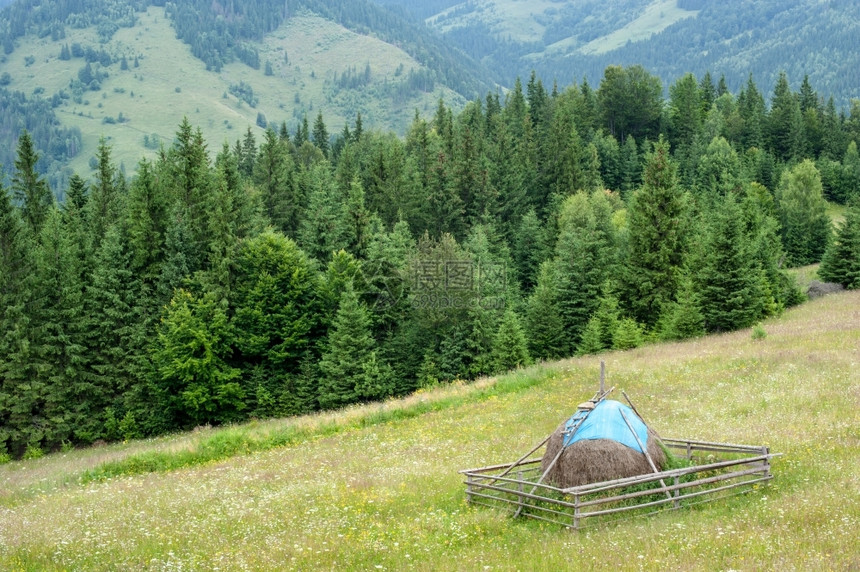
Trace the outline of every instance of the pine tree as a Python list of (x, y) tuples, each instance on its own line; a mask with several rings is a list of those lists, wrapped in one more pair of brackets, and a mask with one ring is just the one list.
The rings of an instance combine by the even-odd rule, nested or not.
[(528, 351), (528, 346), (524, 329), (521, 324), (519, 316), (512, 310), (508, 309), (505, 313), (500, 325), (494, 341), (492, 351), (494, 364), (496, 372), (502, 372), (529, 364), (531, 360)]
[(36, 275), (34, 280), (35, 302), (28, 313), (37, 332), (33, 341), (33, 358), (37, 363), (39, 382), (45, 388), (44, 405), (45, 427), (44, 444), (48, 447), (58, 446), (64, 441), (72, 441), (74, 430), (86, 422), (86, 418), (81, 416), (81, 410), (89, 409), (90, 403), (80, 392), (82, 383), (86, 383), (86, 367), (88, 359), (84, 338), (85, 310), (81, 260), (75, 240), (63, 226), (60, 211), (52, 210), (45, 221), (35, 256)]
[(607, 283), (603, 288), (604, 292), (600, 299), (599, 305), (590, 318), (583, 333), (582, 339), (577, 347), (577, 354), (582, 355), (594, 353), (613, 348), (613, 341), (621, 320), (618, 299), (609, 291), (610, 287)]
[(742, 213), (733, 195), (727, 195), (716, 207), (715, 212), (709, 214), (710, 222), (699, 260), (695, 261), (696, 274), (693, 279), (698, 292), (706, 331), (711, 332), (722, 332), (747, 327), (759, 320), (763, 314), (763, 294), (761, 290), (760, 269), (756, 264), (750, 252), (749, 245), (744, 234)]
[(826, 249), (818, 273), (822, 280), (838, 283), (847, 288), (856, 289), (860, 288), (860, 197), (854, 199), (845, 214), (845, 220), (837, 231), (835, 238)]
[(91, 228), (93, 246), (98, 247), (106, 234), (108, 228), (118, 222), (123, 207), (122, 202), (123, 198), (120, 194), (119, 174), (111, 160), (111, 149), (103, 137), (101, 137), (97, 153), (98, 163), (95, 181), (91, 188), (90, 196), (88, 200), (89, 213), (87, 217)]
[(37, 236), (53, 204), (53, 197), (47, 183), (37, 172), (37, 166), (40, 156), (35, 149), (31, 136), (27, 130), (23, 130), (18, 140), (17, 157), (14, 163), (15, 169), (12, 180), (12, 189), (14, 198), (18, 201), (21, 206), (23, 219), (33, 236)]
[(328, 158), (330, 153), (330, 148), (329, 135), (323, 118), (322, 111), (320, 111), (314, 123), (312, 135), (312, 141), (317, 148), (321, 151), (326, 158)]
[(129, 245), (134, 269), (147, 280), (153, 280), (160, 272), (159, 264), (163, 260), (165, 235), (167, 223), (168, 200), (155, 175), (152, 164), (143, 159), (138, 165), (138, 173), (130, 188), (126, 220), (129, 236)]
[(618, 326), (613, 333), (613, 339), (612, 348), (618, 350), (623, 350), (632, 349), (641, 346), (644, 342), (644, 334), (643, 327), (630, 317), (620, 319)]
[(625, 287), (625, 298), (634, 318), (650, 326), (656, 323), (664, 305), (674, 300), (677, 289), (677, 279), (685, 246), (685, 201), (677, 179), (677, 167), (669, 155), (669, 147), (667, 141), (662, 140), (655, 145), (653, 153), (648, 155), (644, 176), (643, 186), (634, 194), (629, 211), (629, 229)]
[(680, 280), (677, 296), (677, 302), (673, 303), (666, 307), (657, 328), (660, 338), (666, 340), (679, 340), (697, 337), (705, 334), (705, 325), (704, 318), (700, 309), (700, 301), (693, 282), (686, 272)]
[(295, 180), (295, 169), (286, 143), (278, 137), (272, 129), (267, 129), (264, 136), (253, 172), (254, 181), (261, 194), (265, 213), (275, 228), (289, 235), (294, 235), (298, 229), (301, 205), (299, 190)]
[(568, 342), (565, 351), (572, 352), (576, 346), (589, 318), (599, 303), (599, 296), (603, 283), (617, 272), (615, 232), (611, 220), (611, 208), (604, 193), (596, 193), (590, 196), (580, 193), (571, 197), (563, 204), (559, 220), (560, 233), (556, 247), (555, 267), (557, 287), (557, 301)]
[(364, 365), (370, 360), (375, 344), (370, 332), (370, 317), (367, 309), (359, 300), (357, 295), (350, 285), (343, 293), (336, 316), (329, 332), (327, 343), (319, 364), (322, 377), (320, 383), (319, 404), (324, 409), (337, 408), (357, 401), (361, 397), (358, 391), (368, 380)]
[(32, 296), (33, 262), (29, 254), (32, 250), (31, 238), (0, 178), (0, 452), (8, 451), (14, 455), (20, 454), (31, 439), (31, 405), (36, 395), (32, 395), (35, 376), (31, 363), (29, 318), (26, 309)]

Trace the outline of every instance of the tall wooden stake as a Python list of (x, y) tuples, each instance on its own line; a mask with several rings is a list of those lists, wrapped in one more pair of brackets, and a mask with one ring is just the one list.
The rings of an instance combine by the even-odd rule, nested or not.
[[(653, 472), (658, 473), (660, 472), (653, 461), (653, 460), (648, 452), (647, 448), (642, 442), (623, 411), (619, 409), (619, 412), (627, 425), (637, 443), (642, 450), (645, 457)], [(666, 485), (663, 479), (658, 480), (665, 490)], [(668, 498), (671, 500), (672, 496), (668, 491), (664, 491)]]
[(600, 392), (602, 395), (605, 391), (605, 362), (601, 360), (600, 365)]

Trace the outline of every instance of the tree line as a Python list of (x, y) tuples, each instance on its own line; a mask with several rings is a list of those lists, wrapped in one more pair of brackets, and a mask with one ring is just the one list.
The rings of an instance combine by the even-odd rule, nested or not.
[[(535, 75), (506, 94), (490, 93), (456, 114), (441, 100), (431, 120), (416, 115), (406, 137), (364, 129), (360, 116), (335, 137), (328, 132), (322, 113), (296, 130), (268, 128), (259, 142), (252, 132), (211, 154), (199, 130), (183, 120), (171, 145), (138, 165), (136, 177), (127, 179), (111, 160), (111, 148), (102, 141), (91, 181), (72, 175), (59, 205), (36, 167), (40, 154), (27, 130), (19, 137), (10, 188), (0, 190), (0, 453), (14, 457), (103, 440), (123, 439), (245, 419), (298, 414), (401, 395), (440, 383), (489, 375), (540, 360), (744, 328), (804, 299), (785, 268), (822, 260), (822, 275), (851, 287), (860, 286), (857, 195), (860, 176), (855, 118), (838, 114), (807, 86), (796, 93), (780, 82), (768, 107), (752, 81), (735, 96), (708, 76), (678, 78), (663, 101), (660, 81), (636, 66), (607, 69), (597, 90), (586, 84), (547, 89)], [(852, 205), (835, 239), (826, 213), (825, 197)]]

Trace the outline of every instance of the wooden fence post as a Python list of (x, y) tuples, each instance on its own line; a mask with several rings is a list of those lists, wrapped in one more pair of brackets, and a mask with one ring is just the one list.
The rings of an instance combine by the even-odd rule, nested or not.
[[(675, 499), (673, 504), (675, 509), (679, 509), (681, 506), (679, 497), (680, 493), (680, 488), (675, 488), (674, 495)], [(674, 485), (677, 487), (679, 484), (679, 477), (676, 475), (674, 478)]]

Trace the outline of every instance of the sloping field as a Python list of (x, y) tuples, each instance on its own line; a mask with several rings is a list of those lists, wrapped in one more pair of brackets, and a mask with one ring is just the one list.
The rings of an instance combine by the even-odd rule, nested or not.
[[(311, 124), (321, 110), (330, 133), (340, 133), (345, 122), (353, 123), (357, 112), (362, 112), (365, 127), (405, 132), (417, 109), (422, 115), (431, 115), (440, 97), (455, 108), (463, 105), (462, 97), (438, 85), (433, 93), (418, 93), (396, 105), (384, 93), (385, 85), (402, 80), (394, 74), (421, 70), (423, 66), (399, 48), (372, 37), (359, 34), (308, 12), (289, 19), (259, 44), (261, 67), (258, 71), (239, 62), (225, 65), (219, 74), (205, 70), (205, 64), (191, 54), (190, 47), (179, 40), (163, 8), (153, 6), (138, 14), (138, 24), (132, 28), (120, 28), (108, 44), (98, 44), (95, 28), (68, 29), (68, 36), (59, 42), (46, 38), (27, 37), (0, 68), (0, 72), (8, 71), (13, 79), (8, 88), (30, 94), (40, 89), (47, 98), (61, 90), (69, 91), (69, 83), (86, 64), (82, 57), (63, 62), (58, 57), (62, 44), (80, 44), (106, 50), (117, 58), (126, 55), (130, 69), (121, 71), (118, 63), (111, 65), (99, 91), (85, 91), (79, 104), (70, 99), (55, 110), (62, 124), (81, 128), (84, 150), (69, 165), (85, 178), (91, 171), (88, 160), (96, 154), (99, 140), (103, 136), (112, 147), (112, 158), (132, 173), (141, 157), (155, 157), (160, 141), (169, 147), (184, 116), (203, 132), (213, 159), (225, 141), (232, 144), (251, 127), (260, 141), (263, 130), (257, 126), (257, 113), (262, 113), (269, 122), (296, 124), (306, 112)], [(354, 67), (360, 74), (368, 63), (372, 67), (371, 81), (361, 89), (344, 90), (338, 97), (331, 97), (335, 77)], [(249, 84), (257, 101), (254, 107), (230, 93), (230, 85)], [(273, 75), (266, 77), (264, 62), (271, 62)], [(24, 61), (30, 55), (36, 62), (28, 66)], [(153, 142), (146, 148), (144, 136)], [(139, 67), (132, 66), (137, 55)]]
[[(305, 418), (273, 421), (56, 455), (0, 466), (0, 569), (272, 570), (276, 569), (501, 570), (625, 569), (664, 570), (847, 570), (860, 568), (860, 355), (860, 291), (815, 300), (763, 324), (767, 338), (753, 341), (749, 330), (682, 343), (659, 345), (605, 355), (610, 384), (627, 391), (643, 415), (664, 436), (767, 445), (784, 455), (774, 460), (772, 483), (747, 494), (679, 511), (573, 532), (531, 521), (512, 520), (491, 510), (466, 506), (459, 469), (511, 461), (537, 443), (596, 389), (599, 358), (589, 357), (541, 365), (473, 385), (447, 387), (398, 401)], [(258, 451), (175, 470), (145, 471), (204, 452), (218, 443), (240, 443), (238, 450)], [(295, 438), (275, 448), (275, 436), (291, 431)]]
[(623, 27), (605, 36), (596, 39), (582, 46), (579, 51), (584, 54), (599, 54), (608, 52), (618, 48), (629, 42), (635, 42), (647, 39), (683, 19), (696, 16), (698, 12), (681, 9), (677, 5), (677, 0), (660, 0), (650, 5), (641, 16)]

